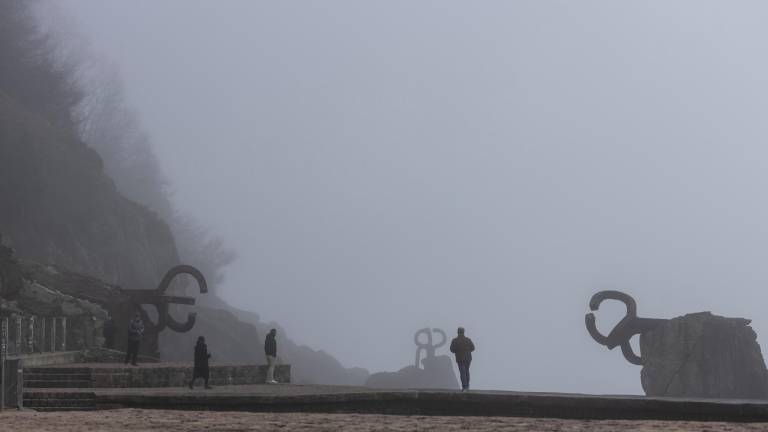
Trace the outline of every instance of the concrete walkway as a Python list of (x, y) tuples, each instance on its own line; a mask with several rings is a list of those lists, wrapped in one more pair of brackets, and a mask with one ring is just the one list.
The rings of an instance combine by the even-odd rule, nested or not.
[(469, 392), (425, 390), (381, 390), (357, 387), (279, 384), (275, 385), (221, 386), (210, 390), (181, 388), (62, 389), (34, 389), (34, 393), (43, 394), (49, 392), (53, 398), (57, 392), (86, 392), (93, 395), (97, 409), (130, 408), (157, 409), (212, 410), (268, 412), (366, 413), (412, 415), (509, 416), (581, 419), (627, 419), (768, 422), (768, 401), (659, 398), (636, 396), (506, 392), (502, 391), (475, 391)]

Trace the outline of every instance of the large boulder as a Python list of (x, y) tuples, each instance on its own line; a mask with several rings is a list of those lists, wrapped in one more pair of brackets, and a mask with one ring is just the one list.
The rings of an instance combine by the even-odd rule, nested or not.
[(768, 398), (768, 375), (756, 334), (749, 325), (751, 321), (743, 318), (728, 318), (714, 315), (708, 312), (690, 314), (663, 322), (658, 327), (641, 335), (640, 345), (643, 361), (641, 376), (642, 386), (648, 396), (657, 396), (732, 398)]

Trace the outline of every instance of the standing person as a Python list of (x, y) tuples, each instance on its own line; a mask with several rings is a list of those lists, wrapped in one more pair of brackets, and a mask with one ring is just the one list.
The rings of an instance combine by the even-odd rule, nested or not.
[(194, 361), (193, 376), (189, 384), (190, 389), (194, 389), (194, 383), (197, 378), (204, 378), (205, 389), (212, 389), (209, 385), (209, 360), (211, 355), (207, 350), (207, 345), (205, 344), (205, 340), (203, 336), (199, 336), (194, 349)]
[(129, 325), (128, 332), (128, 347), (125, 359), (125, 364), (128, 364), (130, 359), (132, 366), (137, 366), (137, 358), (139, 350), (139, 346), (144, 332), (144, 327), (143, 322), (141, 319), (140, 313), (136, 313)]
[(277, 384), (274, 378), (274, 372), (276, 360), (277, 353), (276, 334), (276, 329), (271, 329), (267, 335), (265, 341), (264, 348), (266, 357), (268, 364), (267, 372), (266, 377), (266, 383), (271, 384)]
[(456, 361), (459, 369), (462, 388), (462, 392), (465, 392), (469, 390), (470, 373), (469, 370), (472, 359), (472, 352), (476, 349), (471, 339), (465, 336), (465, 330), (462, 326), (457, 329), (458, 336), (452, 340), (450, 347), (450, 351), (455, 354)]
[(113, 318), (109, 317), (107, 321), (104, 322), (103, 327), (102, 333), (105, 340), (104, 347), (108, 349), (114, 349), (114, 337), (116, 329), (115, 322)]

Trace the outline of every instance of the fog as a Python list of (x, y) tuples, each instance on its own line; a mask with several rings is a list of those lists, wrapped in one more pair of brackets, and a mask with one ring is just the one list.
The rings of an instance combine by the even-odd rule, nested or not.
[[(228, 302), (280, 323), (295, 341), (329, 352), (346, 365), (377, 371), (398, 369), (414, 361), (413, 332), (422, 327), (443, 327), (450, 335), (462, 324), (477, 346), (472, 369), (474, 388), (602, 393), (641, 393), (639, 368), (591, 340), (583, 325), (589, 297), (600, 289), (619, 289), (636, 297), (640, 316), (667, 318), (698, 311), (751, 318), (761, 344), (768, 340), (768, 315), (763, 313), (768, 283), (768, 204), (762, 192), (768, 181), (768, 122), (764, 121), (768, 100), (768, 63), (763, 56), (768, 5), (762, 2), (459, 1), (186, 1), (56, 0), (95, 51), (114, 62), (121, 71), (127, 95), (153, 140), (178, 206), (212, 228), (238, 255), (220, 292)], [(621, 315), (621, 305), (606, 305), (598, 316), (598, 326), (606, 333)]]

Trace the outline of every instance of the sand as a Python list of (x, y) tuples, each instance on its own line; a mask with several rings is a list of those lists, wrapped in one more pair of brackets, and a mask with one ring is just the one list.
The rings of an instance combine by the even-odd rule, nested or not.
[(170, 432), (207, 431), (463, 431), (592, 431), (596, 432), (633, 430), (638, 431), (732, 431), (768, 431), (768, 423), (669, 422), (663, 421), (591, 421), (502, 417), (399, 416), (380, 415), (220, 412), (121, 409), (105, 411), (40, 413), (31, 411), (7, 411), (0, 413), (0, 431), (35, 432), (55, 431), (64, 432), (105, 431), (166, 431)]

